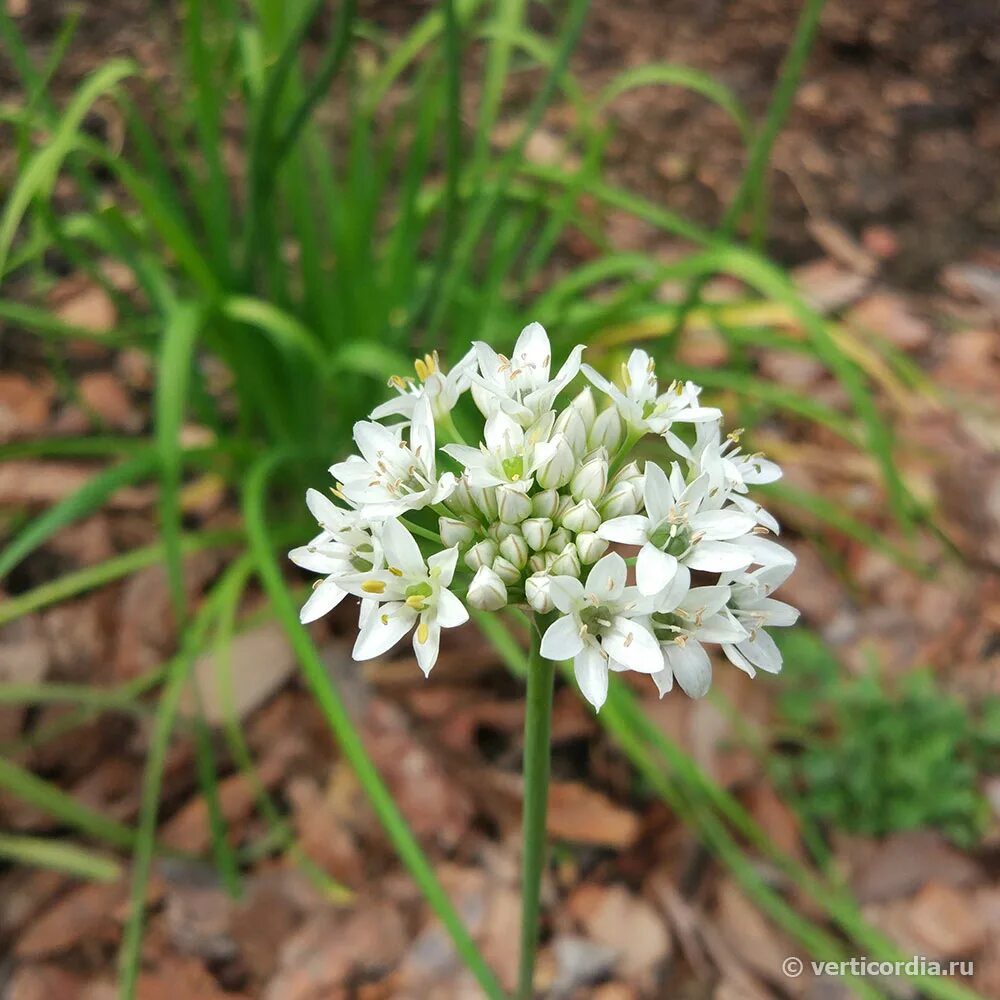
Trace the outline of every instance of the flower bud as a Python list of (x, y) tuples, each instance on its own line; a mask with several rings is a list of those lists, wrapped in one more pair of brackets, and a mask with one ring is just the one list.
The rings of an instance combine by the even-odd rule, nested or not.
[(609, 543), (594, 532), (588, 531), (579, 533), (576, 537), (575, 543), (582, 564), (586, 566), (596, 562), (605, 552), (609, 548)]
[(620, 469), (618, 471), (611, 480), (612, 486), (624, 481), (642, 481), (644, 477), (637, 462), (634, 460), (628, 463)]
[(596, 418), (591, 428), (588, 438), (589, 447), (603, 446), (611, 453), (616, 453), (624, 441), (625, 429), (617, 406), (612, 405), (604, 409)]
[(478, 507), (471, 493), (467, 476), (463, 475), (458, 479), (454, 489), (445, 502), (446, 506), (454, 513), (460, 516), (467, 515), (478, 516)]
[(531, 502), (525, 493), (509, 486), (496, 486), (497, 516), (506, 524), (518, 524), (531, 514)]
[(591, 387), (588, 385), (583, 388), (571, 402), (571, 406), (580, 412), (583, 419), (588, 428), (593, 424), (597, 416), (597, 411), (594, 396)]
[(438, 524), (442, 542), (445, 547), (459, 546), (464, 547), (470, 544), (475, 536), (475, 525), (462, 520), (448, 517), (440, 517)]
[(551, 533), (546, 550), (557, 554), (573, 541), (572, 537), (569, 531), (563, 527), (559, 527)]
[(553, 429), (554, 433), (562, 434), (566, 439), (575, 455), (582, 455), (587, 449), (588, 425), (579, 409), (571, 405), (561, 412), (555, 422)]
[(570, 491), (575, 500), (586, 500), (596, 503), (603, 494), (607, 486), (608, 478), (608, 462), (606, 453), (602, 451), (578, 469), (570, 483)]
[(528, 603), (537, 613), (544, 614), (549, 612), (554, 608), (549, 591), (550, 577), (548, 573), (536, 573), (525, 580), (525, 596)]
[(552, 518), (558, 506), (560, 497), (557, 491), (553, 489), (549, 489), (535, 494), (532, 498), (532, 516), (538, 518)]
[(497, 544), (493, 540), (485, 539), (471, 547), (464, 557), (464, 561), (469, 569), (476, 570), (483, 566), (490, 566), (497, 556), (498, 552)]
[(476, 509), (484, 515), (487, 521), (495, 521), (498, 515), (496, 488), (492, 487), (470, 487), (470, 494)]
[(530, 553), (526, 542), (521, 534), (511, 534), (499, 544), (499, 554), (513, 565), (519, 569), (523, 568), (527, 561)]
[(553, 523), (549, 518), (539, 517), (532, 517), (522, 522), (520, 526), (523, 537), (532, 551), (542, 551), (547, 545), (553, 529)]
[(632, 483), (626, 480), (614, 485), (600, 504), (598, 509), (602, 518), (606, 520), (621, 516), (634, 514), (638, 512), (640, 503)]
[(559, 502), (551, 519), (557, 524), (561, 524), (563, 518), (568, 510), (573, 506), (575, 502), (573, 498), (570, 494), (560, 494), (559, 498)]
[(529, 558), (528, 567), (534, 575), (544, 571), (550, 562), (549, 553), (536, 553)]
[(487, 566), (481, 566), (476, 572), (469, 586), (467, 594), (467, 602), (474, 608), (484, 611), (495, 611), (505, 606), (508, 598), (506, 585), (497, 573)]
[(552, 575), (565, 575), (579, 577), (581, 570), (581, 563), (575, 544), (569, 543), (553, 561), (550, 566), (549, 571)]
[(579, 532), (596, 531), (600, 526), (602, 518), (593, 503), (589, 500), (581, 500), (570, 508), (562, 518), (563, 527), (572, 532)]
[(562, 435), (558, 435), (552, 440), (556, 447), (554, 454), (537, 469), (535, 476), (537, 482), (545, 489), (557, 489), (569, 482), (575, 472), (577, 460), (569, 441)]
[(519, 582), (521, 575), (520, 569), (502, 556), (497, 556), (493, 563), (492, 569), (506, 585), (513, 585)]
[(519, 527), (516, 525), (508, 524), (501, 521), (495, 521), (487, 529), (487, 536), (499, 545), (504, 539), (513, 534), (519, 534)]

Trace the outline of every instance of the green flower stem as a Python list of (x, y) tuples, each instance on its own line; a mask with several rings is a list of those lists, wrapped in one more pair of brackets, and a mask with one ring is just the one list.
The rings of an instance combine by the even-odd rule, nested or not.
[(623, 467), (636, 444), (645, 436), (645, 432), (640, 430), (636, 430), (629, 428), (626, 439), (613, 458), (609, 467), (609, 480)]
[(546, 820), (550, 765), (550, 739), (555, 663), (540, 657), (541, 635), (549, 619), (540, 616), (536, 621), (538, 631), (533, 633), (528, 667), (523, 760), (524, 794), (523, 819), (522, 898), (521, 946), (517, 1000), (529, 1000), (533, 995), (533, 976), (539, 936), (540, 894), (546, 847)]

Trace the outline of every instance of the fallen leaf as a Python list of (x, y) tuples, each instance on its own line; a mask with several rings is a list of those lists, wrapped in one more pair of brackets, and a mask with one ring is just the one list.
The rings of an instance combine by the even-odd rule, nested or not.
[(914, 351), (926, 346), (933, 334), (928, 323), (914, 314), (907, 299), (893, 292), (879, 291), (868, 296), (853, 306), (847, 315), (848, 321), (862, 333), (873, 332), (883, 337), (890, 343), (903, 350)]
[(0, 444), (36, 434), (45, 428), (48, 421), (54, 390), (53, 382), (49, 378), (31, 379), (18, 373), (0, 373)]
[(4, 994), (5, 1000), (82, 1000), (84, 982), (79, 975), (52, 964), (24, 965), (16, 969), (6, 984)]
[(105, 333), (111, 331), (117, 323), (117, 309), (105, 290), (82, 275), (75, 275), (60, 281), (50, 292), (49, 299), (54, 308), (55, 315), (64, 323), (98, 333)]
[(613, 803), (604, 795), (576, 782), (554, 782), (550, 784), (548, 799), (547, 832), (552, 837), (578, 843), (593, 844), (621, 849), (629, 846), (639, 837), (640, 821), (634, 813)]
[(144, 420), (143, 416), (134, 406), (122, 383), (115, 374), (106, 370), (83, 374), (76, 383), (83, 404), (111, 428), (126, 431), (135, 431), (142, 427)]
[(590, 939), (613, 950), (617, 956), (617, 968), (625, 976), (643, 978), (649, 976), (672, 953), (672, 941), (666, 925), (654, 908), (647, 902), (619, 885), (604, 886), (589, 883), (581, 886), (568, 899), (566, 905), (568, 913), (575, 919)]

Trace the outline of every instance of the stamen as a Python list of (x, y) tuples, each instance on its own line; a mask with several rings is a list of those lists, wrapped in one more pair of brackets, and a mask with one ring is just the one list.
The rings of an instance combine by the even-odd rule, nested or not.
[(388, 566), (387, 568), (389, 572), (393, 575), (397, 577), (401, 577), (404, 575), (402, 570), (400, 568), (392, 566)]
[(418, 643), (423, 644), (427, 642), (429, 637), (429, 628), (427, 624), (422, 621), (418, 626), (416, 635)]
[(369, 580), (362, 583), (362, 589), (365, 593), (374, 594), (381, 594), (385, 592), (385, 584), (383, 581), (375, 580)]

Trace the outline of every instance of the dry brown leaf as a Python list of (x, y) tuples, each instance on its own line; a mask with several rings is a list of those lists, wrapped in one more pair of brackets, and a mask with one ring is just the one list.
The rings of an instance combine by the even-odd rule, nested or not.
[(672, 953), (672, 940), (666, 925), (654, 908), (642, 898), (634, 895), (620, 885), (605, 886), (585, 883), (571, 895), (566, 904), (567, 910), (591, 939), (614, 950), (618, 956), (618, 970), (627, 976), (645, 979)]
[(135, 431), (142, 427), (144, 419), (141, 413), (135, 408), (129, 395), (116, 375), (108, 370), (82, 374), (76, 383), (82, 403), (106, 424), (111, 428), (126, 431)]
[(634, 813), (613, 803), (604, 795), (576, 782), (553, 782), (550, 786), (548, 800), (547, 832), (552, 837), (578, 843), (593, 844), (621, 849), (630, 846), (640, 834), (640, 821)]
[(19, 373), (0, 373), (0, 443), (5, 443), (23, 437), (28, 437), (41, 431), (47, 424), (55, 386), (49, 378), (29, 378)]

